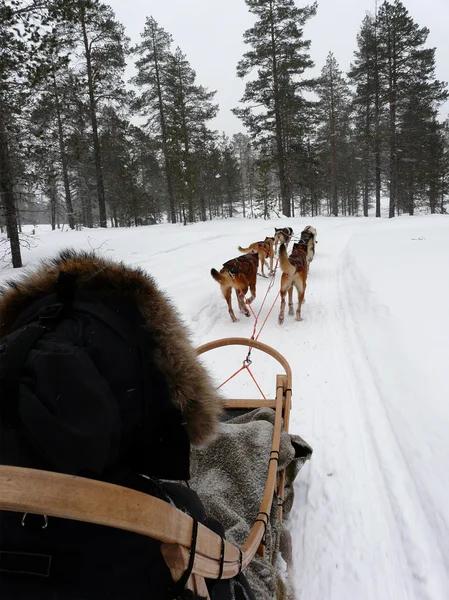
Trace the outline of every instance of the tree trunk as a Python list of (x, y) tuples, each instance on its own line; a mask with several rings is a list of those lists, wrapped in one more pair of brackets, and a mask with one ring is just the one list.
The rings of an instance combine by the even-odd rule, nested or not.
[(55, 175), (50, 175), (49, 186), (50, 206), (51, 226), (53, 232), (56, 228), (56, 217), (57, 201), (56, 184)]
[(274, 97), (275, 122), (276, 134), (277, 159), (280, 183), (280, 192), (282, 203), (282, 213), (287, 217), (291, 217), (291, 202), (289, 184), (287, 178), (285, 155), (283, 144), (280, 98), (276, 47), (273, 10), (273, 2), (270, 0), (270, 18), (271, 36), (272, 68), (273, 75)]
[(437, 194), (436, 181), (435, 174), (433, 171), (432, 176), (429, 188), (429, 202), (431, 214), (436, 214)]
[(182, 133), (184, 149), (184, 158), (186, 182), (188, 210), (188, 219), (191, 224), (195, 221), (194, 198), (192, 168), (190, 156), (190, 143), (185, 110), (185, 101), (183, 80), (181, 71), (178, 68), (178, 80), (180, 88), (180, 103), (182, 127)]
[(380, 87), (379, 72), (378, 55), (379, 53), (377, 39), (377, 4), (376, 6), (375, 42), (374, 82), (375, 102), (375, 134), (374, 145), (375, 167), (375, 183), (376, 205), (376, 218), (381, 218), (381, 176), (380, 135)]
[(330, 130), (331, 134), (331, 208), (333, 216), (338, 216), (339, 212), (337, 182), (337, 159), (336, 136), (335, 110), (334, 101), (334, 86), (331, 73), (331, 116)]
[(61, 115), (58, 90), (54, 70), (52, 74), (53, 78), (53, 85), (55, 97), (55, 102), (58, 126), (58, 131), (59, 143), (61, 158), (62, 171), (65, 195), (66, 210), (68, 217), (69, 225), (72, 230), (75, 229), (75, 220), (72, 203), (69, 179), (68, 175), (67, 156), (65, 150), (63, 129)]
[(167, 189), (169, 200), (169, 208), (171, 221), (173, 224), (177, 222), (175, 206), (175, 200), (169, 153), (167, 138), (167, 132), (164, 105), (163, 103), (159, 64), (157, 53), (157, 48), (153, 29), (152, 33), (152, 37), (154, 52), (154, 61), (157, 84), (157, 90), (159, 107), (160, 121), (162, 137), (162, 144), (165, 166)]
[(390, 189), (389, 212), (389, 218), (395, 217), (397, 186), (397, 159), (396, 136), (396, 101), (397, 97), (396, 80), (396, 50), (394, 36), (394, 32), (391, 40), (391, 30), (390, 30), (388, 42), (389, 85), (389, 144), (390, 150), (389, 154), (390, 164)]
[[(363, 204), (363, 213), (364, 217), (368, 217), (369, 203), (369, 193), (370, 185), (369, 187), (370, 165), (370, 136), (371, 128), (370, 109), (371, 99), (368, 97), (365, 109), (365, 135), (364, 146), (365, 150), (364, 159)], [(369, 89), (369, 72), (367, 75), (367, 86)]]
[(103, 174), (102, 170), (100, 142), (99, 141), (95, 99), (94, 94), (91, 58), (91, 51), (89, 45), (86, 28), (84, 6), (81, 11), (81, 22), (83, 34), (87, 72), (89, 95), (89, 104), (92, 128), (94, 153), (96, 171), (97, 189), (100, 223), (100, 227), (107, 228), (107, 222)]
[(441, 201), (440, 214), (444, 214), (445, 212), (444, 203), (445, 205), (444, 198), (445, 200), (444, 189), (444, 177), (442, 178), (441, 195)]
[(201, 191), (200, 198), (200, 199), (201, 221), (205, 222), (207, 221), (206, 206), (204, 193), (205, 192)]
[(18, 230), (17, 215), (12, 175), (12, 166), (10, 160), (7, 137), (3, 102), (0, 96), (0, 193), (5, 211), (5, 215), (7, 234), (9, 239), (11, 251), (12, 264), (14, 268), (18, 268), (22, 267), (22, 262)]

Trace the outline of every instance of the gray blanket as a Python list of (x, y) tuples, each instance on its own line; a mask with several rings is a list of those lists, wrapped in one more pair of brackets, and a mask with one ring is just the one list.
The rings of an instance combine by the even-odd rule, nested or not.
[[(226, 529), (226, 538), (237, 545), (243, 545), (257, 515), (266, 484), (274, 422), (274, 411), (270, 409), (257, 409), (221, 423), (221, 431), (215, 442), (205, 450), (193, 449), (191, 459), (192, 487), (198, 494), (205, 506), (207, 513), (220, 521)], [(277, 568), (279, 553), (289, 565), (289, 534), (279, 521), (277, 513), (278, 498), (275, 494), (265, 538), (265, 558), (256, 556), (245, 572), (258, 600), (282, 599), (288, 596), (288, 583)], [(287, 468), (287, 475), (284, 496), (284, 521), (287, 517), (293, 504), (293, 482), (298, 472), (313, 451), (301, 437), (282, 432), (278, 469)]]

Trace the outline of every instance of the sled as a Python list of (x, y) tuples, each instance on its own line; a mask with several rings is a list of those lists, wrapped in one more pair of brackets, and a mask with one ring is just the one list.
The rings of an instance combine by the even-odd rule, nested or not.
[[(281, 429), (288, 431), (292, 396), (292, 374), (289, 364), (281, 354), (271, 347), (258, 341), (242, 338), (224, 338), (201, 346), (197, 350), (198, 355), (219, 348), (229, 346), (243, 346), (262, 351), (277, 361), (284, 372), (276, 376), (276, 396), (270, 399), (225, 399), (225, 407), (227, 411), (248, 410), (263, 407), (275, 410), (273, 435), (265, 490), (258, 513), (254, 515), (254, 524), (243, 546), (239, 548), (202, 525), (198, 525), (195, 550), (191, 553), (194, 522), (191, 517), (162, 500), (134, 490), (112, 484), (76, 476), (26, 468), (0, 466), (0, 510), (30, 513), (87, 522), (129, 531), (156, 539), (161, 542), (161, 551), (175, 581), (179, 580), (185, 573), (189, 574), (186, 587), (199, 595), (209, 598), (204, 579), (231, 578), (237, 575), (250, 564), (256, 553), (263, 556), (264, 548), (262, 541), (275, 494), (282, 499), (285, 480), (285, 470), (278, 476), (276, 458), (279, 454)], [(278, 519), (282, 519), (282, 501), (278, 507)]]

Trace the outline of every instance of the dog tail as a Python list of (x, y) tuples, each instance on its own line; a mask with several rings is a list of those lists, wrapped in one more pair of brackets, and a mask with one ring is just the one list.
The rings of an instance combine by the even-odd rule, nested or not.
[(216, 269), (212, 268), (211, 271), (211, 276), (220, 284), (224, 282), (224, 278), (222, 274), (217, 271)]
[(281, 244), (279, 252), (279, 262), (282, 272), (291, 275), (295, 272), (295, 267), (289, 262), (288, 258), (285, 244)]
[(242, 253), (246, 254), (251, 253), (253, 253), (253, 251), (252, 249), (248, 247), (249, 248), (243, 248), (240, 246), (238, 246), (238, 250)]

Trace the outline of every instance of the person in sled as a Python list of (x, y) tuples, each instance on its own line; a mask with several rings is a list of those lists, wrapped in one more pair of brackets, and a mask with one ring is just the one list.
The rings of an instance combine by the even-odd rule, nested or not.
[[(208, 520), (197, 494), (177, 481), (188, 481), (190, 445), (203, 445), (213, 438), (222, 412), (222, 401), (199, 361), (177, 314), (151, 278), (142, 271), (89, 254), (66, 251), (22, 279), (8, 284), (0, 291), (0, 464), (47, 470), (93, 478), (139, 490), (170, 502), (223, 535), (221, 524)], [(195, 598), (191, 593), (177, 589), (163, 559), (158, 541), (129, 532), (70, 520), (0, 511), (0, 595), (1, 599), (67, 600)], [(219, 600), (254, 598), (243, 574), (231, 581), (207, 582), (211, 598)]]

